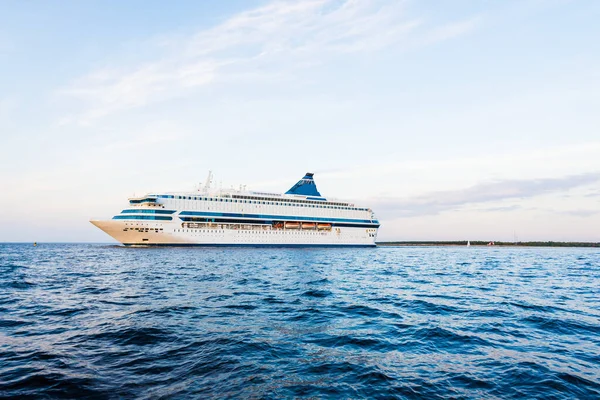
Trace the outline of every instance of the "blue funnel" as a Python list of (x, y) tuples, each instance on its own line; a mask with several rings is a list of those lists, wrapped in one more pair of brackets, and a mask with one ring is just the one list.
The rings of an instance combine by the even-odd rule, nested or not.
[(307, 172), (303, 178), (296, 183), (293, 187), (288, 190), (285, 194), (298, 195), (322, 197), (318, 191), (315, 183), (313, 177), (314, 174)]

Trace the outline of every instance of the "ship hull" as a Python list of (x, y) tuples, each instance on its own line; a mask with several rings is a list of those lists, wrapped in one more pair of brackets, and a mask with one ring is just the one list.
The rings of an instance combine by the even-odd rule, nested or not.
[(371, 229), (360, 227), (346, 227), (334, 228), (328, 231), (319, 230), (279, 229), (273, 229), (260, 226), (256, 226), (251, 229), (235, 229), (225, 226), (212, 228), (196, 229), (182, 228), (181, 224), (174, 222), (136, 222), (120, 220), (92, 220), (91, 223), (125, 246), (234, 246), (257, 247), (336, 247), (340, 246), (351, 247), (375, 247), (376, 229)]

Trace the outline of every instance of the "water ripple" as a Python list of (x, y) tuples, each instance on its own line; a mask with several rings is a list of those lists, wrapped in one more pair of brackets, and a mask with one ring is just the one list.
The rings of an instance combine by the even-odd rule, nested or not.
[(600, 251), (593, 249), (538, 249), (423, 247), (363, 249), (190, 249), (186, 248), (134, 249), (104, 245), (37, 245), (0, 244), (0, 397), (35, 398), (352, 398), (600, 398)]

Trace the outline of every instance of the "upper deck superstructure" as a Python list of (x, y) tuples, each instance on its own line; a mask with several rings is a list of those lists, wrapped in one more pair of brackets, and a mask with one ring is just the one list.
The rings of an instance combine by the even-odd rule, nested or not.
[(91, 221), (97, 226), (122, 243), (128, 245), (165, 245), (169, 244), (226, 245), (351, 245), (374, 246), (379, 223), (371, 209), (346, 202), (328, 200), (318, 192), (312, 173), (308, 173), (284, 194), (227, 190), (210, 191), (210, 177), (203, 191), (182, 193), (156, 193), (137, 198), (130, 198), (128, 207), (108, 221)]

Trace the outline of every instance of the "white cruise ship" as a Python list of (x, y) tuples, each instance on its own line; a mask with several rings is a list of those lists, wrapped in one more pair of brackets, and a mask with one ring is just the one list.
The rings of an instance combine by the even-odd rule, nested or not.
[(123, 244), (129, 246), (189, 245), (226, 246), (374, 246), (380, 224), (371, 209), (340, 201), (330, 201), (319, 194), (312, 173), (308, 173), (284, 194), (277, 194), (237, 190), (210, 190), (211, 173), (202, 191), (184, 193), (158, 193), (129, 199), (129, 205), (110, 220), (91, 220), (90, 222)]

